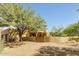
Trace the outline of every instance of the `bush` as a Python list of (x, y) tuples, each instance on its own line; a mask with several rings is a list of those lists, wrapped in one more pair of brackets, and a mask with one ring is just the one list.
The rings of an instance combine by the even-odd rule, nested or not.
[(74, 38), (73, 37), (69, 38), (69, 40), (70, 41), (75, 40), (73, 41), (79, 42), (79, 36), (78, 38)]
[(60, 36), (65, 36), (65, 33), (62, 31), (65, 30), (61, 27), (53, 27), (52, 32), (51, 30), (50, 35), (55, 36), (62, 37)]
[(72, 24), (65, 28), (63, 32), (68, 36), (79, 36), (79, 21), (76, 23)]

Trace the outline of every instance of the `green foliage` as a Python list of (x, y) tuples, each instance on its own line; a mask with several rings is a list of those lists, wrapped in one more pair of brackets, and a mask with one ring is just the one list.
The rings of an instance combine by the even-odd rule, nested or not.
[[(31, 26), (32, 26), (29, 30), (33, 31), (42, 30), (46, 30), (47, 25), (46, 24), (46, 23), (43, 18), (42, 19), (39, 15), (37, 18), (36, 16), (33, 22), (32, 20)], [(41, 20), (40, 21), (40, 19), (41, 19)]]
[(9, 26), (9, 24), (5, 23), (0, 23), (0, 27)]
[(68, 36), (79, 36), (79, 22), (72, 24), (66, 28), (65, 28), (63, 32)]
[(64, 36), (63, 29), (62, 27), (53, 27), (52, 31), (49, 33), (53, 36)]
[(69, 41), (72, 41), (73, 40), (77, 42), (79, 41), (79, 22), (72, 24), (66, 28), (65, 28), (63, 32), (67, 35), (65, 36), (69, 36)]
[[(32, 32), (32, 30), (37, 31), (38, 29), (45, 30), (46, 28), (46, 23), (44, 19), (41, 18), (43, 17), (38, 16), (35, 12), (35, 11), (30, 8), (25, 9), (19, 4), (12, 4), (6, 3), (8, 4), (0, 4), (0, 17), (1, 17), (4, 19), (3, 23), (6, 24), (4, 26), (8, 24), (9, 26), (13, 26), (16, 27), (18, 33), (21, 40), (21, 38), (23, 33), (27, 30), (31, 30)], [(2, 24), (1, 26), (3, 26)]]
[[(32, 8), (27, 8), (27, 9), (25, 9), (20, 4), (0, 4), (0, 15), (5, 20), (4, 23), (8, 23), (9, 25), (16, 26), (18, 25), (19, 26), (19, 25), (23, 25), (23, 24), (26, 25), (28, 27), (29, 26), (30, 27), (35, 29), (38, 29), (38, 28), (43, 30), (43, 29), (46, 29), (46, 23), (45, 20), (42, 17), (39, 16), (35, 12), (34, 10), (32, 10)], [(28, 26), (27, 25), (28, 25)]]

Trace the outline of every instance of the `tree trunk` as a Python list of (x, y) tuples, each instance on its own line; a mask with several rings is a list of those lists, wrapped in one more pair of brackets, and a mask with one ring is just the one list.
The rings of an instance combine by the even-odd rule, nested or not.
[(19, 34), (19, 41), (22, 42), (22, 34)]

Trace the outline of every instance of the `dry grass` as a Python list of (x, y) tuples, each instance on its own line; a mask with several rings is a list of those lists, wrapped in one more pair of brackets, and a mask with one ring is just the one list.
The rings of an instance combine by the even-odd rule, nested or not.
[(4, 48), (4, 44), (3, 41), (0, 40), (0, 54), (2, 52)]

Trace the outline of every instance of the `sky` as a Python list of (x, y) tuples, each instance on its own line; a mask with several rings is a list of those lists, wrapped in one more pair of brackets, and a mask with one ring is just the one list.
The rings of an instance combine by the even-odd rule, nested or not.
[(52, 31), (51, 30), (54, 26), (59, 27), (66, 27), (73, 23), (77, 22), (78, 20), (79, 22), (79, 12), (76, 10), (79, 8), (79, 4), (75, 3), (77, 4), (71, 3), (73, 4), (69, 3), (71, 4), (62, 3), (64, 4), (60, 3), (31, 3), (33, 4), (29, 3), (31, 4), (21, 4), (25, 7), (23, 8), (27, 8), (27, 6), (31, 6), (33, 9), (34, 10), (38, 13), (37, 14), (43, 17), (47, 23), (48, 29), (48, 31)]

